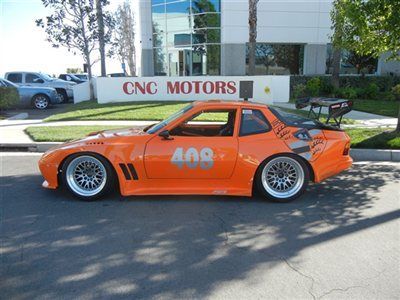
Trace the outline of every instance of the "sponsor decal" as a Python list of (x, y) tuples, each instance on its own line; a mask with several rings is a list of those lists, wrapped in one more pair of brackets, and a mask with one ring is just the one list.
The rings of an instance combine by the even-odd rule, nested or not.
[(271, 124), (275, 133), (280, 139), (287, 140), (291, 137), (290, 130), (283, 122), (278, 119), (275, 119)]

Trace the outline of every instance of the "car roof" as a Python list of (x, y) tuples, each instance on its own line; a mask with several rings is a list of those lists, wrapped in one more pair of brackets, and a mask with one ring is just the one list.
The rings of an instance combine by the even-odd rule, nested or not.
[(230, 100), (221, 100), (215, 99), (217, 100), (213, 100), (197, 101), (193, 102), (193, 105), (198, 106), (213, 106), (213, 105), (217, 106), (222, 104), (223, 105), (227, 105), (235, 107), (238, 106), (243, 106), (259, 108), (265, 108), (267, 105), (264, 103), (254, 102), (248, 101), (244, 101), (236, 100), (238, 101)]

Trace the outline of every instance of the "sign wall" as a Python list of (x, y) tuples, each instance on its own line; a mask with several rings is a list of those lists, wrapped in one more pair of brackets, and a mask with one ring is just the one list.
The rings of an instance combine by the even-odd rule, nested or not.
[(239, 100), (240, 87), (245, 86), (242, 81), (253, 81), (253, 98), (248, 100), (266, 103), (279, 102), (287, 102), (289, 99), (289, 76), (206, 76), (197, 77), (130, 77), (110, 78), (100, 77), (96, 78), (96, 86), (98, 103), (141, 101), (185, 101), (219, 99), (224, 100)]

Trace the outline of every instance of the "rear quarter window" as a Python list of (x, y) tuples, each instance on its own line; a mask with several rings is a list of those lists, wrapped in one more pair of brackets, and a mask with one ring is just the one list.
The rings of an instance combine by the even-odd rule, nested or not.
[(263, 133), (268, 132), (271, 128), (271, 127), (268, 121), (264, 115), (260, 110), (250, 109), (242, 109), (241, 122), (240, 127), (240, 131), (239, 135), (244, 136)]

